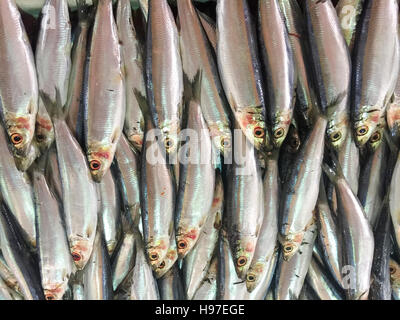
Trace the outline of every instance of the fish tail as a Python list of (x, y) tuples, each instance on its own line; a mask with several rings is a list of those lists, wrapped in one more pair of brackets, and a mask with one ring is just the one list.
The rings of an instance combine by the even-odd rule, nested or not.
[(187, 73), (183, 73), (184, 91), (184, 99), (187, 103), (188, 102), (192, 100), (196, 100), (198, 102), (200, 101), (201, 93), (202, 73), (203, 72), (199, 69), (193, 79), (194, 80), (190, 80), (186, 74)]
[(56, 97), (56, 101), (54, 101), (50, 98), (48, 94), (41, 90), (39, 91), (40, 97), (42, 100), (47, 111), (52, 119), (62, 120), (66, 120), (65, 119), (67, 115), (67, 108), (63, 108), (65, 107), (63, 106), (60, 91), (57, 87), (55, 87)]

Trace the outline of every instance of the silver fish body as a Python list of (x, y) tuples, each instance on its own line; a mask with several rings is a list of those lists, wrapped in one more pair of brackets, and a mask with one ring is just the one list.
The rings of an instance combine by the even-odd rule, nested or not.
[(47, 161), (45, 169), (45, 174), (48, 185), (52, 191), (58, 198), (58, 199), (62, 199), (63, 194), (62, 187), (61, 177), (59, 169), (58, 161), (57, 152), (55, 145), (53, 145), (49, 150), (47, 154)]
[(212, 47), (215, 54), (217, 51), (217, 42), (216, 27), (216, 23), (208, 16), (202, 12), (198, 10), (197, 11), (198, 15), (203, 28)]
[(160, 300), (181, 300), (185, 299), (185, 296), (182, 281), (180, 275), (180, 270), (176, 264), (161, 278), (157, 280), (160, 293)]
[(399, 182), (400, 180), (400, 155), (399, 153), (397, 160), (392, 176), (391, 183), (389, 189), (389, 200), (390, 212), (392, 219), (394, 234), (398, 247), (400, 243), (400, 202), (399, 204), (400, 186)]
[(212, 260), (208, 268), (207, 273), (205, 277), (202, 281), (199, 287), (192, 298), (192, 300), (216, 300), (217, 296), (217, 280), (218, 274), (217, 276), (218, 268), (218, 258), (215, 256)]
[(175, 232), (172, 232), (166, 256), (159, 266), (154, 270), (155, 278), (159, 279), (163, 277), (174, 267), (178, 259), (178, 253)]

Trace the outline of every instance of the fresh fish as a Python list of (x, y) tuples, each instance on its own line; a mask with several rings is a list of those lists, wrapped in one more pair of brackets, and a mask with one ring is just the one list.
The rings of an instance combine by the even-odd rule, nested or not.
[(0, 62), (2, 70), (0, 74), (0, 98), (1, 116), (9, 139), (13, 146), (13, 153), (24, 156), (27, 152), (34, 136), (36, 116), (38, 109), (38, 87), (36, 69), (32, 49), (19, 11), (14, 0), (1, 1), (0, 8)]
[[(61, 178), (62, 192), (62, 200), (67, 237), (69, 242), (71, 254), (77, 268), (80, 270), (84, 268), (91, 255), (94, 240), (96, 232), (97, 222), (98, 205), (96, 187), (91, 177), (90, 171), (84, 154), (65, 121), (62, 115), (56, 113), (52, 118), (54, 126), (59, 173)], [(43, 93), (41, 96), (46, 106), (53, 104), (47, 95)], [(57, 101), (61, 104), (59, 95), (57, 93)], [(55, 110), (60, 107), (52, 107)]]
[(0, 277), (0, 301), (3, 300), (13, 300), (13, 297), (11, 295), (10, 290), (3, 280)]
[[(275, 255), (278, 250), (277, 236), (278, 232), (278, 211), (279, 203), (278, 160), (278, 152), (274, 152), (272, 156), (268, 157), (267, 162), (267, 168), (263, 179), (264, 215), (263, 222), (260, 229), (259, 236), (251, 264), (246, 276), (246, 284), (248, 292), (253, 292), (256, 288), (266, 282), (271, 282), (271, 279), (267, 279), (263, 282), (260, 282), (268, 271)], [(271, 277), (272, 279), (273, 274), (272, 272)]]
[(143, 61), (141, 51), (141, 47), (134, 28), (131, 5), (129, 0), (119, 0), (117, 9), (116, 20), (118, 28), (119, 39), (122, 44), (121, 52), (124, 66), (126, 87), (126, 110), (124, 126), (124, 132), (127, 138), (138, 151), (142, 149), (144, 133), (144, 120), (141, 108), (135, 94), (136, 89), (142, 96), (146, 96), (146, 91), (143, 66)]
[(316, 223), (312, 223), (304, 234), (304, 238), (299, 248), (289, 261), (284, 258), (284, 251), (281, 252), (276, 272), (275, 296), (276, 300), (296, 300), (298, 299), (311, 262), (314, 243), (317, 233), (317, 228)]
[(217, 256), (214, 256), (208, 268), (207, 273), (201, 283), (199, 287), (192, 298), (192, 300), (216, 300), (217, 296), (218, 262)]
[(121, 208), (119, 191), (114, 177), (110, 170), (108, 170), (100, 183), (96, 185), (98, 190), (99, 208), (99, 216), (102, 220), (103, 232), (108, 253), (111, 256), (121, 236)]
[(151, 118), (153, 123), (156, 128), (161, 130), (163, 145), (168, 155), (174, 156), (178, 149), (183, 92), (183, 79), (181, 59), (179, 47), (179, 36), (172, 12), (166, 0), (149, 1), (149, 8), (147, 28), (146, 69), (146, 75), (147, 95)]
[(19, 233), (20, 229), (15, 223), (16, 222), (6, 204), (2, 203), (1, 205), (0, 220), (0, 245), (2, 249), (2, 253), (8, 266), (17, 279), (21, 292), (26, 300), (43, 300), (44, 298), (40, 280), (40, 274), (36, 262), (35, 262), (28, 246), (27, 246)]
[(342, 285), (345, 289), (347, 299), (352, 300), (362, 300), (367, 299), (370, 286), (370, 277), (373, 258), (374, 246), (374, 238), (373, 233), (362, 206), (350, 187), (344, 176), (338, 163), (334, 163), (334, 169), (331, 168), (324, 164), (324, 170), (331, 181), (335, 184), (338, 203), (338, 226), (342, 233), (342, 266), (346, 267), (346, 270), (342, 270), (343, 275), (342, 280)]
[(287, 29), (279, 5), (278, 0), (261, 0), (259, 3), (259, 23), (261, 47), (266, 80), (266, 90), (268, 98), (267, 103), (268, 107), (267, 111), (269, 115), (269, 123), (272, 134), (272, 142), (276, 148), (280, 148), (288, 133), (293, 114), (294, 104), (295, 76), (295, 67), (293, 53)]
[(337, 13), (342, 31), (345, 39), (351, 53), (354, 46), (357, 25), (360, 19), (363, 7), (365, 0), (339, 0), (335, 8)]
[(183, 285), (180, 274), (180, 271), (176, 264), (163, 276), (163, 277), (157, 280), (160, 293), (160, 300), (184, 300), (185, 295)]
[(320, 107), (327, 116), (328, 120), (327, 129), (327, 140), (336, 150), (340, 150), (344, 142), (349, 130), (349, 102), (351, 83), (351, 61), (347, 45), (343, 36), (338, 18), (334, 7), (331, 1), (305, 0), (306, 23), (308, 32), (308, 37), (311, 50), (312, 66), (318, 100)]
[(356, 195), (359, 189), (360, 165), (360, 157), (359, 150), (354, 140), (353, 134), (348, 133), (344, 139), (342, 147), (338, 153), (338, 159), (340, 164), (342, 168), (343, 173), (351, 188)]
[(38, 231), (38, 247), (39, 251), (41, 280), (42, 286), (46, 300), (61, 300), (68, 287), (68, 282), (71, 274), (74, 270), (74, 265), (69, 250), (68, 242), (61, 217), (61, 208), (56, 198), (50, 190), (43, 173), (37, 171), (33, 172), (34, 189)]
[(166, 255), (164, 259), (161, 263), (154, 271), (155, 277), (158, 279), (163, 277), (175, 264), (178, 258), (178, 253), (175, 232), (172, 232), (170, 239), (169, 247)]
[(39, 148), (38, 144), (35, 138), (34, 138), (31, 143), (25, 155), (21, 156), (22, 155), (14, 154), (14, 156), (15, 164), (18, 170), (23, 172), (27, 171), (36, 159), (39, 158), (40, 154), (41, 154)]
[(301, 139), (300, 134), (295, 121), (292, 121), (292, 125), (291, 123), (288, 134), (280, 149), (279, 164), (278, 169), (279, 167), (279, 176), (281, 184), (284, 185), (288, 178), (288, 174), (293, 163), (300, 148), (301, 144)]
[(324, 139), (327, 121), (323, 116), (319, 116), (316, 121), (313, 129), (302, 145), (291, 167), (281, 194), (279, 229), (280, 233), (278, 238), (282, 245), (284, 259), (289, 260), (298, 250), (302, 242), (307, 229), (312, 221), (313, 217), (313, 211), (317, 202), (318, 197), (319, 183), (322, 171), (321, 166), (323, 158), (324, 146)]
[(370, 290), (369, 299), (374, 300), (391, 300), (391, 291), (390, 276), (391, 278), (390, 269), (390, 255), (392, 247), (391, 242), (390, 227), (391, 229), (390, 215), (388, 201), (387, 197), (383, 202), (381, 207), (379, 220), (374, 231), (375, 235), (375, 240), (374, 257), (371, 275), (372, 281)]
[(49, 187), (52, 191), (58, 198), (58, 199), (62, 199), (63, 195), (61, 177), (59, 169), (58, 161), (57, 156), (57, 151), (55, 145), (52, 145), (47, 153), (47, 161), (45, 169), (45, 174), (47, 182)]
[(222, 180), (221, 176), (217, 173), (216, 178), (213, 202), (205, 223), (200, 233), (198, 241), (192, 250), (188, 253), (183, 261), (182, 271), (186, 294), (189, 300), (193, 299), (199, 288), (206, 277), (207, 272), (209, 272), (210, 264), (217, 246), (219, 231), (221, 226), (222, 216), (224, 197)]
[(318, 239), (318, 243), (322, 249), (323, 260), (331, 274), (338, 284), (342, 283), (341, 261), (342, 257), (342, 246), (340, 234), (340, 229), (338, 229), (336, 215), (332, 214), (327, 197), (323, 179), (321, 179), (319, 193), (316, 210), (317, 211)]
[(78, 24), (74, 36), (74, 44), (72, 50), (72, 61), (66, 106), (68, 113), (66, 120), (68, 125), (76, 138), (80, 141), (83, 129), (82, 108), (82, 99), (86, 62), (89, 33), (89, 29), (92, 23), (92, 11), (86, 3), (86, 0), (77, 0), (78, 10)]
[[(35, 54), (39, 89), (48, 95), (52, 101), (56, 101), (56, 95), (55, 86), (59, 90), (61, 105), (56, 107), (63, 108), (67, 101), (69, 80), (71, 69), (71, 50), (72, 46), (71, 37), (71, 25), (68, 8), (68, 2), (65, 0), (47, 0), (42, 9), (42, 15), (41, 26), (38, 37)], [(42, 151), (47, 150), (54, 139), (54, 129), (47, 108), (44, 104), (43, 100), (39, 98), (39, 108), (36, 123), (36, 139)]]
[(311, 260), (307, 274), (306, 279), (308, 285), (312, 288), (319, 298), (321, 300), (344, 300), (341, 292), (329, 278), (324, 271), (323, 266), (313, 257)]
[(189, 81), (193, 81), (199, 69), (201, 72), (201, 95), (199, 100), (204, 118), (207, 123), (213, 143), (217, 149), (224, 155), (230, 155), (232, 147), (232, 137), (230, 129), (230, 120), (227, 112), (229, 108), (225, 97), (223, 91), (218, 72), (217, 65), (212, 54), (211, 49), (197, 12), (191, 0), (178, 1), (178, 7), (180, 26), (180, 45), (182, 57), (183, 70)]
[[(179, 175), (180, 180), (179, 185), (179, 190), (177, 195), (176, 222), (176, 238), (178, 254), (180, 258), (184, 258), (196, 244), (213, 202), (215, 179), (215, 170), (212, 162), (213, 156), (212, 144), (205, 120), (202, 114), (202, 109), (199, 100), (200, 94), (190, 101), (187, 108), (188, 114), (187, 128), (190, 139), (187, 144), (183, 146), (181, 150), (186, 150), (187, 156), (181, 160)], [(201, 77), (196, 76), (197, 80), (195, 85), (199, 88), (202, 82)]]
[(36, 247), (35, 209), (31, 182), (27, 174), (18, 170), (15, 164), (13, 157), (8, 148), (8, 143), (4, 129), (0, 127), (0, 148), (1, 152), (0, 163), (0, 192), (4, 201), (22, 229), (24, 238), (32, 247)]
[[(234, 263), (238, 277), (244, 280), (251, 263), (256, 247), (257, 240), (264, 215), (263, 186), (261, 170), (257, 162), (254, 148), (245, 136), (241, 130), (235, 130), (234, 149), (235, 158), (228, 172), (227, 185), (228, 188), (226, 198), (226, 220), (228, 224), (227, 230)], [(239, 129), (237, 124), (236, 129)]]
[(399, 75), (397, 82), (394, 94), (387, 108), (386, 115), (386, 119), (388, 127), (392, 137), (397, 145), (400, 145), (400, 77)]
[(204, 31), (210, 44), (214, 51), (215, 55), (217, 51), (217, 41), (216, 26), (216, 22), (210, 17), (202, 12), (198, 10), (197, 9), (197, 13), (201, 23)]
[(115, 150), (122, 132), (125, 114), (125, 80), (122, 68), (121, 53), (118, 36), (117, 27), (114, 20), (112, 4), (112, 0), (101, 0), (98, 4), (91, 41), (89, 66), (88, 75), (88, 92), (87, 105), (85, 111), (86, 152), (92, 177), (96, 182), (100, 182), (104, 175), (109, 169), (114, 157)]
[(391, 259), (390, 262), (389, 266), (392, 291), (392, 297), (396, 300), (400, 300), (400, 266), (395, 260)]
[(132, 220), (137, 224), (140, 216), (140, 192), (139, 181), (140, 177), (139, 168), (139, 159), (137, 153), (131, 147), (125, 135), (121, 135), (115, 154), (116, 165), (118, 173), (117, 175), (119, 182), (119, 188), (122, 195), (123, 201), (125, 208), (125, 212), (129, 212)]
[(295, 69), (297, 78), (296, 97), (296, 105), (295, 110), (300, 116), (306, 127), (310, 127), (311, 125), (313, 113), (317, 110), (317, 99), (313, 88), (311, 76), (309, 69), (311, 65), (310, 54), (310, 50), (308, 46), (307, 33), (306, 27), (302, 12), (297, 1), (295, 0), (279, 0), (281, 11), (285, 21), (293, 53), (293, 57), (295, 65)]
[(369, 0), (365, 2), (363, 11), (356, 34), (353, 52), (353, 66), (354, 66), (352, 82), (351, 107), (353, 124), (356, 142), (360, 146), (365, 144), (371, 137), (374, 132), (379, 120), (384, 114), (385, 109), (393, 94), (397, 80), (399, 61), (398, 12), (399, 8), (396, 0), (383, 1)]
[(389, 153), (387, 143), (383, 142), (378, 148), (379, 149), (368, 154), (361, 170), (360, 176), (358, 197), (364, 209), (366, 215), (373, 229), (379, 217), (380, 212), (383, 199), (384, 199), (386, 192), (385, 178), (387, 173), (388, 157)]
[(173, 220), (175, 209), (176, 190), (175, 184), (170, 167), (166, 162), (165, 153), (161, 144), (156, 139), (156, 133), (151, 121), (147, 121), (147, 129), (145, 139), (144, 147), (142, 151), (141, 172), (141, 207), (143, 227), (144, 240), (148, 259), (153, 269), (156, 269), (164, 259), (167, 253), (174, 224)]
[(389, 188), (389, 203), (391, 218), (393, 226), (394, 235), (394, 239), (400, 248), (400, 183), (399, 185), (400, 177), (400, 154), (399, 152), (392, 176), (391, 181)]
[(112, 300), (113, 296), (111, 272), (111, 268), (108, 254), (104, 238), (101, 231), (99, 229), (96, 233), (95, 240), (93, 246), (93, 251), (91, 256), (84, 271), (83, 276), (84, 294), (85, 300)]
[(384, 135), (384, 131), (388, 131), (387, 130), (386, 118), (385, 115), (381, 116), (374, 132), (371, 136), (371, 137), (366, 144), (367, 148), (373, 152), (375, 152), (382, 143)]
[(222, 84), (231, 108), (237, 122), (245, 135), (257, 150), (268, 149), (272, 148), (268, 130), (266, 128), (266, 115), (260, 63), (258, 59), (258, 52), (256, 34), (252, 21), (248, 5), (247, 0), (229, 1), (231, 0), (217, 0), (217, 54), (218, 66), (221, 77)]

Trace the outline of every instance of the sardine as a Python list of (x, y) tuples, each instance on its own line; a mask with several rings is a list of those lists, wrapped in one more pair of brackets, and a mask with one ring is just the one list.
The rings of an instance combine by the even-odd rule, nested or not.
[(86, 152), (92, 177), (96, 182), (100, 182), (104, 175), (109, 169), (114, 158), (115, 150), (122, 132), (125, 114), (125, 79), (122, 68), (121, 52), (119, 42), (117, 28), (113, 15), (112, 0), (101, 0), (98, 4), (93, 30), (91, 42), (89, 67), (88, 74), (88, 99), (85, 114)]
[(218, 270), (218, 259), (215, 255), (208, 268), (207, 273), (201, 283), (199, 287), (192, 298), (192, 300), (216, 300), (217, 296), (217, 282), (218, 274), (217, 276)]
[(394, 236), (394, 240), (396, 240), (398, 246), (400, 247), (400, 183), (399, 185), (400, 177), (400, 154), (399, 152), (392, 176), (391, 181), (389, 188), (389, 203), (391, 218), (393, 226)]
[(185, 298), (184, 290), (183, 285), (180, 274), (180, 271), (177, 265), (175, 264), (163, 277), (157, 280), (160, 294), (160, 300), (184, 300)]
[(15, 166), (16, 164), (17, 169), (23, 172), (28, 170), (36, 159), (40, 157), (41, 153), (37, 142), (35, 137), (34, 137), (25, 155), (14, 154)]
[(197, 11), (198, 15), (204, 31), (206, 34), (209, 42), (214, 51), (215, 55), (217, 51), (217, 41), (216, 26), (216, 22), (210, 17), (204, 13), (198, 10)]
[(2, 70), (0, 74), (0, 96), (1, 116), (7, 131), (8, 137), (13, 146), (13, 154), (25, 155), (32, 141), (35, 130), (35, 124), (38, 107), (38, 89), (37, 76), (32, 49), (19, 11), (14, 0), (1, 1), (0, 8), (0, 63)]
[(173, 267), (178, 259), (178, 253), (175, 232), (172, 232), (169, 245), (166, 256), (159, 266), (154, 270), (155, 277), (158, 279), (162, 278)]
[(47, 154), (47, 161), (45, 169), (45, 174), (47, 182), (49, 187), (52, 191), (58, 198), (58, 199), (62, 199), (63, 194), (61, 177), (58, 163), (56, 146), (55, 145), (51, 146)]

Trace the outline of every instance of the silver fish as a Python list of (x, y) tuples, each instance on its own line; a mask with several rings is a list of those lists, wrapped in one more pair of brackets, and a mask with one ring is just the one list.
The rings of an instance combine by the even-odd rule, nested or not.
[(38, 245), (40, 262), (41, 280), (42, 286), (46, 300), (61, 300), (68, 287), (68, 282), (71, 274), (74, 270), (74, 265), (69, 250), (68, 242), (61, 217), (61, 208), (57, 200), (49, 188), (43, 174), (38, 171), (34, 171), (33, 175), (38, 231)]
[(48, 185), (52, 191), (58, 198), (58, 199), (62, 199), (63, 194), (62, 187), (61, 177), (58, 163), (56, 146), (54, 144), (49, 150), (47, 153), (47, 161), (45, 169), (45, 174)]
[(28, 39), (22, 19), (14, 0), (1, 1), (0, 8), (0, 63), (2, 67), (2, 71), (0, 74), (0, 102), (2, 119), (7, 130), (8, 137), (13, 146), (13, 153), (25, 155), (30, 145), (34, 135), (36, 117), (38, 109), (38, 87), (36, 69), (32, 49)]
[(399, 185), (400, 177), (400, 152), (398, 155), (396, 164), (392, 175), (391, 182), (389, 189), (389, 203), (393, 226), (394, 236), (398, 246), (400, 243), (400, 202), (399, 204), (400, 196), (400, 183)]
[(28, 170), (35, 160), (40, 157), (41, 153), (39, 147), (39, 146), (35, 138), (34, 138), (31, 143), (25, 155), (22, 156), (17, 154), (14, 154), (15, 164), (18, 169), (19, 170), (23, 172)]
[(170, 239), (169, 247), (167, 251), (167, 253), (164, 259), (161, 263), (154, 271), (155, 277), (158, 279), (162, 278), (173, 267), (178, 259), (178, 253), (175, 232), (172, 232)]
[(295, 67), (293, 53), (288, 33), (279, 5), (278, 0), (261, 0), (259, 3), (259, 17), (261, 46), (266, 80), (266, 88), (268, 99), (268, 111), (272, 140), (275, 147), (280, 148), (288, 133), (293, 114), (294, 104), (295, 76)]
[(207, 273), (194, 295), (193, 294), (192, 300), (216, 300), (217, 296), (217, 283), (218, 273), (217, 275), (218, 269), (218, 259), (215, 255), (208, 268)]
[(198, 15), (204, 31), (206, 33), (208, 41), (209, 41), (215, 53), (217, 52), (217, 41), (216, 26), (216, 22), (211, 19), (213, 18), (211, 18), (202, 12), (198, 10), (197, 11)]
[(129, 0), (119, 0), (117, 8), (116, 20), (118, 28), (119, 39), (122, 44), (121, 52), (124, 66), (126, 86), (126, 110), (124, 126), (124, 132), (127, 138), (138, 151), (142, 149), (144, 133), (144, 120), (141, 108), (135, 94), (136, 89), (143, 97), (146, 93), (141, 47), (134, 28), (132, 17), (132, 12), (131, 5)]
[(180, 270), (176, 264), (161, 278), (157, 280), (160, 293), (160, 300), (183, 300), (185, 296), (182, 281), (180, 275)]
[(113, 15), (112, 0), (101, 0), (98, 4), (93, 30), (91, 43), (88, 76), (88, 95), (85, 113), (86, 151), (90, 169), (93, 178), (96, 182), (100, 182), (104, 175), (108, 171), (113, 160), (117, 144), (122, 133), (126, 107), (125, 80), (122, 69), (121, 51), (119, 43), (117, 28)]

